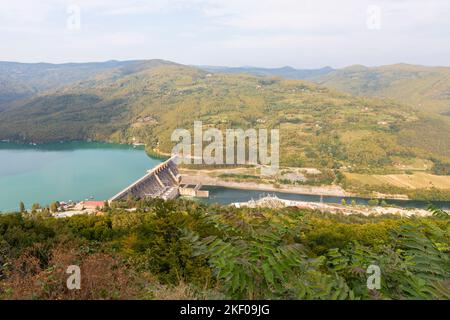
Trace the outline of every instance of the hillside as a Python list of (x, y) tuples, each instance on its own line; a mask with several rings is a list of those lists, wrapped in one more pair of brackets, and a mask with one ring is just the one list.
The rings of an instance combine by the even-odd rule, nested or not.
[(328, 67), (316, 69), (296, 69), (291, 67), (275, 68), (240, 67), (220, 67), (208, 66), (200, 68), (208, 71), (235, 74), (247, 74), (259, 76), (274, 76), (286, 79), (308, 80), (324, 86), (355, 95), (393, 99), (401, 103), (410, 105), (419, 110), (429, 111), (450, 117), (450, 67), (431, 67), (403, 64), (376, 67), (368, 67), (360, 65), (356, 65), (340, 69), (335, 69)]
[(414, 159), (426, 161), (432, 157), (447, 162), (450, 157), (450, 126), (439, 118), (422, 113), (391, 101), (355, 97), (302, 81), (229, 74), (212, 74), (196, 68), (158, 60), (150, 60), (123, 65), (100, 72), (87, 80), (36, 96), (18, 105), (0, 113), (0, 139), (41, 142), (68, 140), (91, 139), (130, 143), (137, 140), (164, 152), (170, 152), (173, 145), (170, 140), (171, 132), (177, 128), (192, 129), (194, 120), (202, 120), (205, 126), (212, 125), (222, 128), (254, 128), (260, 127), (281, 129), (281, 160), (283, 165), (331, 168), (345, 167), (351, 171), (397, 171), (400, 165), (406, 165)]
[(218, 73), (241, 74), (248, 74), (257, 76), (270, 77), (281, 77), (286, 79), (299, 80), (305, 80), (316, 77), (325, 75), (335, 70), (330, 67), (325, 67), (317, 69), (297, 69), (288, 66), (280, 68), (269, 68), (247, 67), (231, 67), (209, 66), (202, 66), (198, 68), (208, 71)]
[(72, 63), (60, 64), (38, 63), (31, 64), (11, 62), (0, 62), (0, 110), (5, 109), (16, 101), (33, 96), (42, 92), (62, 87), (69, 84), (88, 79), (98, 73), (113, 69), (120, 66), (124, 66), (136, 63), (135, 61), (127, 61), (121, 62), (117, 61), (113, 61), (94, 63)]
[(371, 96), (383, 98), (390, 98), (410, 105), (419, 110), (425, 110), (450, 115), (450, 67), (431, 67), (403, 64), (392, 65), (377, 67), (352, 66), (350, 67), (333, 71), (324, 75), (319, 75), (312, 80), (322, 85), (353, 94), (364, 96)]

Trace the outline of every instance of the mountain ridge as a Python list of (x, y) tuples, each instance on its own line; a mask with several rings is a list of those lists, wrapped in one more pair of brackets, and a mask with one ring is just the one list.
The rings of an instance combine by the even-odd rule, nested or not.
[(410, 105), (419, 110), (423, 110), (445, 115), (450, 111), (450, 67), (427, 67), (418, 65), (404, 64), (396, 64), (377, 67), (355, 68), (350, 67), (332, 71), (326, 75), (322, 75), (310, 80), (322, 85), (352, 94), (363, 96), (368, 96), (393, 99)]
[(160, 61), (165, 61), (160, 59), (152, 60), (135, 60), (123, 61), (111, 60), (104, 62), (68, 63), (55, 64), (49, 63), (25, 63), (6, 61), (0, 61), (0, 111), (17, 102), (35, 95), (60, 88), (81, 81), (86, 80), (102, 72), (118, 68)]
[(246, 73), (258, 76), (281, 76), (287, 79), (300, 80), (305, 80), (312, 77), (320, 75), (326, 74), (334, 70), (334, 69), (328, 66), (320, 68), (312, 69), (297, 69), (290, 66), (285, 66), (277, 68), (265, 68), (250, 66), (235, 67), (213, 66), (196, 66), (204, 70), (212, 72), (231, 73), (231, 74), (242, 73)]
[(201, 68), (212, 72), (233, 73), (244, 73), (259, 76), (273, 76), (288, 79), (296, 79), (307, 80), (328, 87), (355, 95), (393, 99), (399, 102), (411, 105), (417, 109), (427, 111), (446, 116), (450, 115), (450, 67), (444, 66), (427, 66), (404, 63), (397, 63), (388, 65), (374, 66), (366, 66), (358, 64), (336, 69), (325, 67), (317, 69), (297, 69), (290, 67), (274, 68), (240, 67), (235, 68), (206, 66)]
[[(301, 80), (287, 80), (280, 78), (261, 77), (245, 74), (212, 73), (195, 67), (178, 64), (163, 60), (151, 60), (135, 62), (114, 68), (107, 68), (86, 79), (48, 91), (22, 101), (0, 113), (0, 139), (29, 142), (89, 139), (131, 143), (136, 140), (146, 143), (149, 148), (170, 152), (172, 145), (169, 137), (175, 128), (191, 128), (195, 120), (201, 120), (206, 125), (215, 126), (222, 129), (238, 127), (243, 128), (254, 127), (280, 128), (283, 136), (282, 151), (282, 163), (293, 166), (312, 165), (331, 168), (348, 165), (355, 162), (364, 169), (392, 166), (396, 157), (404, 158), (407, 153), (423, 159), (431, 156), (444, 159), (450, 156), (450, 135), (449, 128), (440, 120), (411, 109), (407, 106), (391, 101), (354, 96)], [(423, 128), (426, 134), (413, 133), (409, 132), (410, 128)], [(371, 154), (361, 161), (359, 153)], [(430, 141), (440, 140), (436, 147)]]

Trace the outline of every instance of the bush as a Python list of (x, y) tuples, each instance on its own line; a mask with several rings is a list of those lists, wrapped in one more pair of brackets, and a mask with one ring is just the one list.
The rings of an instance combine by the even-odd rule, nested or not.
[[(299, 210), (295, 208), (275, 209), (239, 209), (221, 206), (210, 206), (188, 201), (137, 201), (132, 200), (115, 204), (102, 216), (85, 215), (62, 219), (57, 219), (43, 215), (9, 214), (0, 216), (0, 299), (109, 299), (182, 297), (191, 298), (248, 299), (450, 299), (450, 294), (447, 283), (449, 276), (448, 214), (432, 206), (434, 217), (405, 219), (394, 215), (376, 216), (332, 214)], [(79, 265), (82, 270), (82, 291), (69, 292), (65, 286), (67, 265)], [(366, 268), (372, 264), (378, 264), (383, 269), (382, 288), (376, 292), (366, 289)], [(139, 207), (132, 213), (122, 210), (128, 206)]]

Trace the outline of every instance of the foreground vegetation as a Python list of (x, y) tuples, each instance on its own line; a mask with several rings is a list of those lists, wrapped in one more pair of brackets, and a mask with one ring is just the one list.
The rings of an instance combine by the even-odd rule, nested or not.
[[(104, 208), (102, 215), (55, 219), (44, 213), (23, 213), (0, 215), (0, 297), (4, 299), (240, 299), (450, 299), (449, 240), (450, 234), (448, 214), (435, 209), (435, 217), (406, 219), (395, 216), (372, 217), (331, 215), (292, 209), (237, 209), (229, 207), (211, 206), (181, 200), (165, 202), (159, 200), (131, 201)], [(66, 269), (69, 264), (81, 266), (81, 290), (69, 291), (66, 287)], [(378, 265), (381, 270), (381, 290), (368, 290), (366, 269), (371, 265)], [(126, 210), (132, 207), (138, 208), (134, 213)]]

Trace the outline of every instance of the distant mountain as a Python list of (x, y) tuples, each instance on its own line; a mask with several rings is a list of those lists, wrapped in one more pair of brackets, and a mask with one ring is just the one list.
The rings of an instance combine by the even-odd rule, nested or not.
[(403, 64), (397, 64), (378, 67), (367, 67), (358, 65), (336, 70), (310, 79), (319, 84), (342, 91), (362, 96), (369, 96), (394, 99), (403, 103), (406, 103), (419, 110), (424, 110), (449, 115), (450, 113), (450, 67), (431, 67)]
[(140, 61), (113, 61), (94, 63), (72, 63), (60, 64), (38, 63), (27, 63), (5, 62), (0, 62), (0, 111), (4, 109), (18, 101), (49, 90), (53, 90), (80, 81), (85, 80), (101, 72), (114, 69), (120, 67), (136, 65)]
[[(26, 70), (26, 75), (20, 71), (16, 71), (17, 76), (13, 76), (19, 84), (22, 79), (23, 86), (29, 88), (33, 84), (33, 89), (28, 91), (17, 100), (4, 104), (3, 110), (0, 109), (0, 136), (8, 140), (49, 142), (63, 140), (106, 139), (113, 133), (124, 126), (130, 110), (129, 105), (131, 99), (121, 88), (127, 88), (125, 84), (119, 84), (121, 79), (132, 79), (132, 75), (144, 71), (148, 71), (156, 67), (177, 64), (161, 60), (142, 60), (121, 62), (113, 61), (101, 63), (71, 64), (58, 65), (46, 64), (17, 64), (16, 70)], [(134, 95), (144, 95), (146, 91), (132, 93)], [(41, 85), (38, 80), (39, 75), (45, 80)], [(4, 75), (0, 70), (0, 77), (7, 78), (12, 76)], [(61, 82), (54, 80), (58, 78)]]
[(304, 80), (319, 76), (325, 75), (333, 71), (334, 69), (330, 67), (326, 67), (318, 69), (296, 69), (288, 66), (280, 68), (269, 68), (247, 67), (231, 67), (209, 66), (201, 66), (202, 69), (211, 72), (229, 73), (234, 74), (244, 73), (253, 75), (266, 77), (267, 76), (275, 76), (282, 77), (286, 79)]
[(419, 110), (429, 111), (447, 116), (450, 116), (450, 67), (432, 67), (404, 64), (396, 64), (377, 67), (368, 67), (361, 65), (356, 65), (340, 69), (334, 69), (330, 67), (315, 69), (295, 69), (291, 67), (275, 68), (241, 67), (227, 67), (205, 66), (199, 67), (209, 72), (237, 74), (249, 74), (264, 77), (280, 77), (287, 79), (307, 80), (328, 87), (355, 95), (393, 99), (403, 103), (408, 104)]
[[(62, 87), (54, 83), (50, 90), (17, 102), (0, 113), (0, 140), (6, 139), (28, 142), (41, 142), (91, 139), (116, 142), (145, 142), (147, 146), (165, 152), (170, 152), (174, 144), (171, 140), (171, 133), (177, 128), (191, 129), (195, 120), (201, 120), (205, 125), (221, 128), (279, 128), (281, 137), (281, 161), (283, 165), (334, 168), (345, 166), (367, 170), (395, 170), (397, 163), (408, 163), (414, 159), (427, 159), (431, 157), (450, 160), (450, 126), (442, 120), (393, 101), (351, 96), (305, 81), (240, 74), (217, 73), (161, 60), (150, 60), (114, 64), (99, 71), (99, 65), (95, 65), (93, 70), (87, 71), (84, 65), (73, 71), (77, 79), (87, 77)], [(29, 84), (29, 75), (25, 82)]]

